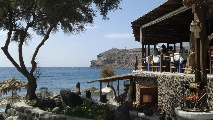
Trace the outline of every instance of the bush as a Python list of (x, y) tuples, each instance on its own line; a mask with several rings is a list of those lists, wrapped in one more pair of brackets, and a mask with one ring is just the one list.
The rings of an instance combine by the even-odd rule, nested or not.
[(109, 106), (103, 105), (99, 105), (91, 101), (89, 101), (85, 100), (83, 104), (83, 105), (72, 108), (68, 108), (70, 109), (64, 114), (66, 115), (75, 117), (79, 117), (83, 118), (99, 120), (115, 120), (116, 118), (114, 112), (107, 107)]
[(102, 68), (102, 69), (100, 73), (100, 77), (103, 78), (110, 77), (115, 75), (115, 70), (106, 65), (105, 64)]
[(50, 99), (48, 100), (34, 99), (35, 100), (28, 101), (27, 104), (34, 107), (39, 107), (41, 110), (50, 111), (56, 107), (61, 107), (61, 104), (57, 105), (56, 104), (55, 100)]
[(58, 107), (61, 109), (56, 113), (59, 114), (63, 114), (68, 116), (84, 118), (98, 120), (116, 120), (116, 115), (115, 117), (114, 111), (113, 111), (106, 105), (99, 105), (96, 103), (92, 101), (89, 101), (85, 99), (82, 101), (84, 101), (82, 105), (74, 107), (75, 108), (68, 108), (65, 110), (62, 109), (60, 105), (62, 104), (59, 104), (59, 106), (55, 104), (54, 100), (46, 100), (34, 99), (36, 100), (27, 101), (28, 105), (35, 107), (39, 107), (41, 109), (47, 111), (51, 111), (54, 107)]

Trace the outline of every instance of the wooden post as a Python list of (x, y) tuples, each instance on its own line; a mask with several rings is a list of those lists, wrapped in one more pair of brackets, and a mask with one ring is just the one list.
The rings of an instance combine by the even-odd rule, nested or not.
[[(147, 57), (150, 57), (150, 43), (148, 46), (148, 53)], [(147, 71), (150, 71), (150, 63), (147, 63)]]
[(148, 57), (150, 54), (150, 43), (148, 46)]
[(144, 63), (145, 59), (144, 61), (145, 53), (146, 51), (144, 41), (142, 44), (142, 69), (146, 68), (146, 64)]
[(207, 57), (206, 50), (207, 50), (206, 47), (209, 47), (205, 44), (207, 43), (206, 28), (206, 7), (203, 5), (202, 5), (199, 10), (200, 10), (199, 13), (200, 26), (199, 26), (201, 30), (200, 33), (200, 61), (201, 65), (200, 63), (201, 72), (200, 70), (201, 74), (201, 82), (203, 82), (205, 86), (207, 85), (207, 81), (206, 76), (207, 78), (206, 65), (206, 55)]
[(119, 96), (119, 81), (118, 79), (118, 84), (117, 88), (118, 92), (118, 98)]
[[(201, 81), (200, 66), (200, 44), (199, 46), (200, 42), (199, 35), (199, 30), (200, 32), (199, 26), (196, 26), (196, 29), (194, 33), (195, 39), (194, 44), (195, 42), (195, 82), (199, 82)], [(194, 4), (193, 6), (192, 4), (192, 13), (194, 13), (194, 21), (199, 21), (197, 14), (197, 13), (199, 10), (199, 6), (198, 6)]]
[(163, 59), (163, 54), (161, 52), (160, 57), (160, 73), (162, 73), (162, 69)]
[(167, 43), (167, 51), (169, 47), (169, 43)]
[(176, 53), (176, 44), (174, 42), (174, 53)]
[(99, 80), (100, 84), (100, 101), (102, 101), (102, 82), (100, 81)]
[(211, 48), (209, 48), (209, 53), (208, 51), (209, 55), (209, 62), (210, 68), (209, 66), (210, 75), (212, 75), (212, 63), (211, 59), (212, 61), (211, 56)]
[[(206, 63), (206, 55), (207, 57), (206, 51), (206, 47), (209, 47), (207, 46), (206, 45), (207, 36), (206, 33), (206, 6), (202, 4), (196, 4), (192, 5), (192, 10), (194, 14), (194, 20), (197, 24), (196, 29), (194, 33), (195, 33), (195, 52), (195, 57), (196, 55), (195, 61), (198, 68), (197, 69), (195, 75), (195, 81), (198, 82), (203, 82), (204, 86), (207, 86), (207, 80)], [(206, 96), (202, 99), (203, 105), (207, 107), (207, 98)], [(198, 48), (199, 46), (199, 50)]]

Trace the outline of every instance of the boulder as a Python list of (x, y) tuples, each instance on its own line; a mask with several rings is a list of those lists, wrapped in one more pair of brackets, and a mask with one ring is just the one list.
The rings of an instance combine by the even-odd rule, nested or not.
[(4, 113), (0, 113), (0, 120), (4, 120), (5, 118), (3, 114)]
[(143, 111), (146, 117), (147, 116), (152, 116), (154, 113), (151, 108), (150, 105), (146, 104), (143, 106)]
[(54, 113), (56, 113), (60, 111), (60, 108), (59, 107), (55, 107), (52, 111)]
[(71, 107), (71, 108), (74, 107), (78, 106), (84, 103), (83, 102), (83, 101), (79, 95), (75, 93), (70, 91), (71, 90), (60, 90), (60, 94), (63, 101), (65, 105)]
[(130, 120), (130, 117), (129, 110), (133, 109), (132, 108), (129, 102), (125, 102), (119, 106), (115, 111), (115, 115), (117, 119), (118, 120)]
[(7, 110), (11, 108), (11, 105), (9, 104), (6, 105), (5, 113), (7, 114)]
[(44, 117), (45, 120), (51, 120), (52, 116), (50, 114), (46, 114)]

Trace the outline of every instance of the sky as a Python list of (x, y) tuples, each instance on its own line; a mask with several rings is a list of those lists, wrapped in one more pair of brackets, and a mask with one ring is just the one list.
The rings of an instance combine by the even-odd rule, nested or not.
[[(115, 48), (122, 49), (127, 48), (125, 49), (141, 48), (141, 44), (136, 41), (132, 33), (131, 22), (142, 16), (158, 6), (165, 2), (167, 0), (123, 0), (121, 4), (120, 3), (121, 10), (117, 10), (108, 14), (109, 20), (103, 21), (101, 16), (97, 16), (94, 20), (93, 27), (86, 27), (86, 31), (83, 32), (77, 35), (67, 35), (60, 31), (54, 34), (51, 34), (49, 38), (41, 48), (37, 56), (37, 59), (39, 67), (90, 67), (90, 60), (97, 60), (97, 55), (110, 49)], [(24, 45), (23, 55), (26, 66), (31, 67), (30, 61), (33, 53), (36, 47), (39, 43), (42, 37), (36, 36), (34, 33), (32, 39), (28, 43), (28, 45)], [(14, 67), (11, 63), (0, 49), (0, 67)], [(19, 63), (18, 58), (18, 54), (17, 43), (11, 43), (10, 48), (9, 46), (9, 51), (15, 60)], [(0, 47), (4, 47), (7, 32), (5, 31), (0, 31)]]

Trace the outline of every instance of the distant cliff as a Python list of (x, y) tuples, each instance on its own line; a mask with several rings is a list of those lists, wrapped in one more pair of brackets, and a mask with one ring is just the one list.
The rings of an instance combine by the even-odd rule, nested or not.
[[(121, 49), (113, 48), (109, 50), (99, 54), (98, 56), (97, 54), (97, 60), (94, 60), (90, 61), (91, 63), (90, 67), (95, 68), (100, 68), (104, 65), (108, 65), (113, 68), (135, 68), (136, 57), (137, 55), (137, 58), (139, 66), (141, 66), (142, 59), (142, 50), (141, 48), (127, 49)], [(180, 51), (180, 47), (178, 46), (176, 46), (176, 51), (178, 52)], [(185, 50), (189, 51), (188, 50), (189, 48), (188, 46), (184, 46)], [(150, 48), (150, 53), (153, 53), (154, 48)]]
[(140, 64), (142, 54), (141, 52), (141, 48), (127, 49), (121, 49), (113, 48), (109, 50), (99, 54), (98, 56), (97, 54), (97, 60), (92, 60), (91, 63), (90, 67), (95, 68), (99, 68), (103, 66), (104, 65), (108, 65), (113, 68), (133, 68), (135, 67), (136, 57), (136, 55), (139, 62)]

